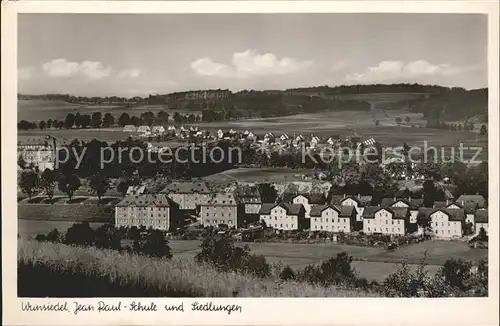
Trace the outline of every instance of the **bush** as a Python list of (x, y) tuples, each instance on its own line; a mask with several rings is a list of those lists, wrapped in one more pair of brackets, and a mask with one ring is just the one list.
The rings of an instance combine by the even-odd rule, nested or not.
[(156, 257), (170, 259), (172, 258), (171, 247), (167, 244), (169, 243), (162, 232), (158, 230), (152, 230), (148, 235), (140, 248), (140, 252), (144, 254), (152, 257)]
[(106, 224), (98, 228), (95, 232), (95, 246), (98, 248), (121, 250), (121, 239), (119, 231), (115, 229), (113, 225)]
[(288, 266), (285, 266), (279, 276), (281, 280), (287, 281), (291, 280), (295, 280), (296, 278), (295, 272), (287, 265)]
[(62, 234), (55, 228), (49, 232), (45, 238), (45, 240), (51, 242), (55, 243), (62, 242)]
[(209, 263), (217, 269), (226, 272), (236, 272), (247, 273), (260, 278), (271, 276), (271, 267), (267, 262), (264, 256), (259, 256), (250, 254), (250, 250), (248, 246), (240, 247), (235, 246), (233, 240), (227, 237), (216, 239), (212, 237), (206, 237), (201, 246), (201, 251), (195, 256), (195, 260), (199, 263)]
[(319, 266), (311, 265), (307, 265), (303, 270), (298, 272), (298, 279), (313, 284), (320, 284), (324, 286), (329, 286), (335, 284), (355, 284), (356, 278), (354, 271), (351, 265), (352, 257), (345, 252), (342, 252), (333, 257), (325, 261)]
[(78, 245), (89, 246), (93, 244), (95, 239), (94, 230), (90, 226), (88, 222), (83, 222), (81, 223), (75, 223), (67, 230), (65, 238), (65, 244), (74, 245)]
[(445, 282), (452, 287), (456, 287), (462, 290), (466, 290), (470, 288), (471, 274), (471, 269), (472, 265), (470, 262), (460, 259), (449, 259), (444, 264), (440, 271), (441, 276), (443, 276)]

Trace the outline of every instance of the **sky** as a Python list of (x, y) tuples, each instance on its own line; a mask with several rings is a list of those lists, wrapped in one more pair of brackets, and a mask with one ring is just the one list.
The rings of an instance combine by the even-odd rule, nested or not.
[(18, 92), (26, 94), (61, 93), (91, 96), (141, 96), (199, 89), (281, 89), (309, 86), (407, 82), (462, 87), (469, 89), (487, 87), (487, 16), (474, 14), (343, 14), (20, 14), (18, 18)]

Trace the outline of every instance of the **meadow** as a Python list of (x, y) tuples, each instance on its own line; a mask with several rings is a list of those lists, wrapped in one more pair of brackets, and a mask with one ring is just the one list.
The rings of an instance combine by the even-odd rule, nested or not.
[(272, 182), (295, 181), (303, 180), (302, 176), (313, 170), (296, 170), (284, 168), (237, 168), (214, 174), (203, 178), (205, 180), (209, 182), (219, 182), (223, 183), (239, 181), (240, 182)]
[[(318, 264), (327, 259), (335, 256), (341, 252), (346, 252), (354, 258), (353, 266), (360, 277), (382, 282), (388, 274), (396, 272), (402, 261), (407, 261), (411, 269), (416, 269), (424, 256), (426, 255), (427, 270), (433, 275), (447, 259), (458, 257), (468, 260), (477, 262), (482, 259), (487, 259), (488, 253), (485, 249), (472, 249), (468, 247), (467, 243), (450, 241), (427, 241), (404, 246), (397, 250), (391, 252), (382, 248), (366, 247), (338, 244), (325, 244), (321, 243), (301, 244), (277, 243), (243, 243), (249, 245), (252, 253), (265, 256), (270, 263), (288, 265), (293, 269), (299, 269), (309, 264)], [(190, 259), (199, 251), (200, 242), (195, 240), (171, 240), (170, 244), (174, 256), (186, 257)]]
[[(50, 119), (63, 120), (70, 113), (91, 114), (98, 111), (103, 114), (110, 113), (117, 119), (123, 113), (138, 116), (142, 113), (150, 111), (156, 113), (166, 109), (161, 105), (138, 105), (134, 106), (118, 105), (87, 105), (71, 103), (60, 100), (18, 100), (17, 117), (18, 121), (23, 120), (37, 122)], [(202, 114), (199, 110), (192, 111), (184, 110), (166, 110), (173, 117), (174, 113), (178, 112), (182, 114)]]
[(277, 274), (265, 279), (257, 279), (249, 275), (220, 272), (208, 265), (196, 264), (194, 260), (174, 256), (173, 260), (156, 259), (138, 255), (108, 250), (101, 250), (90, 247), (79, 247), (20, 239), (18, 243), (18, 296), (23, 297), (167, 297), (340, 297), (355, 297), (378, 296), (374, 293), (332, 286), (327, 288), (303, 283), (287, 282), (279, 281)]

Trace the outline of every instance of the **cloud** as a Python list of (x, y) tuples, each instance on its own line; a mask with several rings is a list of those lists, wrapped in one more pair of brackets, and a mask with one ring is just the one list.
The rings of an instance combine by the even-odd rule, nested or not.
[(480, 68), (479, 66), (455, 66), (448, 64), (433, 64), (423, 60), (419, 60), (406, 63), (401, 61), (382, 61), (377, 65), (366, 68), (364, 72), (358, 73), (351, 73), (346, 75), (345, 79), (350, 81), (363, 82), (373, 82), (397, 79), (411, 79), (426, 76), (450, 76), (459, 74)]
[(255, 76), (278, 75), (283, 75), (300, 71), (308, 68), (313, 65), (313, 61), (298, 61), (288, 57), (284, 57), (280, 59), (273, 53), (260, 54), (253, 50), (245, 50), (247, 51), (234, 53), (231, 64), (218, 63), (207, 57), (196, 60), (191, 64), (191, 68), (197, 75), (220, 77), (246, 78)]
[(140, 69), (134, 68), (130, 69), (123, 70), (118, 73), (118, 77), (121, 78), (135, 78), (139, 77), (140, 73), (141, 73)]
[(330, 66), (330, 71), (336, 72), (344, 69), (347, 67), (347, 62), (343, 61), (339, 61)]
[(102, 63), (93, 61), (73, 62), (67, 60), (62, 58), (58, 58), (48, 62), (42, 65), (42, 70), (46, 72), (50, 77), (59, 78), (65, 78), (72, 77), (78, 75), (83, 75), (90, 79), (100, 79), (109, 76), (111, 73), (111, 67), (104, 67)]
[(32, 77), (34, 69), (33, 67), (23, 67), (18, 69), (18, 79), (21, 80), (30, 80)]

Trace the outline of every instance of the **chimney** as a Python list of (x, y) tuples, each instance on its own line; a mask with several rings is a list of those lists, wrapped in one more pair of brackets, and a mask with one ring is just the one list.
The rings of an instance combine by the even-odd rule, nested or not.
[(449, 199), (446, 199), (446, 205), (447, 207), (449, 203)]
[(357, 198), (360, 199), (360, 197), (361, 197), (359, 193), (358, 192)]
[(346, 194), (344, 192), (343, 197), (344, 198), (346, 198)]

